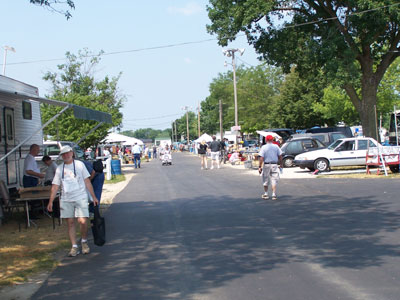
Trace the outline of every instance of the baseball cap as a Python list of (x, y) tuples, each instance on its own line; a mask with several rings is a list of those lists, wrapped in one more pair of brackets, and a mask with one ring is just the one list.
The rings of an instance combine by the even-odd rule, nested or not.
[(65, 146), (61, 148), (60, 155), (73, 151), (71, 147), (69, 146)]
[(269, 141), (273, 141), (274, 139), (275, 138), (271, 135), (267, 135), (266, 140)]

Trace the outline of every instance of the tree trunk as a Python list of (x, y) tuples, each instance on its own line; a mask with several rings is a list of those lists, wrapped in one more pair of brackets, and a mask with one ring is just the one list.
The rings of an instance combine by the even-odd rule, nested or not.
[(377, 101), (377, 87), (375, 84), (371, 84), (371, 80), (367, 80), (368, 82), (362, 82), (362, 99), (358, 111), (360, 118), (363, 130), (363, 134), (367, 137), (371, 137), (378, 140), (377, 133), (377, 122), (375, 112), (375, 108)]

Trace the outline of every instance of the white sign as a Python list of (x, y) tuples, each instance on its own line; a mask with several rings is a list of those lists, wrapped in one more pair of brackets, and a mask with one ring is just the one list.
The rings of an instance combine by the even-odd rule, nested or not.
[(241, 130), (241, 126), (232, 126), (231, 129), (231, 131), (240, 131)]

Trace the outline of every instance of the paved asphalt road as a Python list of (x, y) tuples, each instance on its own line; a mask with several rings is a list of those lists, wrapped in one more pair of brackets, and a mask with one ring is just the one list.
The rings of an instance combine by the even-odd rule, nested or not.
[(237, 300), (266, 299), (281, 300), (314, 299), (318, 300), (351, 299), (381, 300), (400, 299), (400, 205), (398, 180), (306, 179), (282, 180), (279, 191), (279, 201), (265, 201), (260, 198), (262, 189), (259, 176), (243, 176), (241, 170), (227, 169), (200, 171), (199, 159), (188, 154), (174, 154), (173, 166), (163, 166), (157, 161), (145, 163), (127, 187), (116, 197), (116, 201), (106, 213), (108, 242), (104, 247), (93, 246), (91, 255), (65, 259), (33, 297), (37, 299), (215, 299)]

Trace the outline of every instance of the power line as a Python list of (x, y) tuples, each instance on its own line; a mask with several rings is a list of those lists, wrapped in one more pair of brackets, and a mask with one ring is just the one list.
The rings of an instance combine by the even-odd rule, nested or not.
[[(346, 14), (341, 17), (346, 17), (356, 15), (358, 15), (370, 12), (376, 11), (382, 9), (389, 8), (395, 6), (399, 6), (400, 4), (400, 3), (394, 3), (396, 4), (392, 4), (374, 8), (368, 9), (363, 11), (355, 12), (351, 14)], [(288, 25), (284, 27), (286, 28), (292, 28), (309, 25), (337, 19), (341, 18), (337, 16), (333, 17), (331, 17), (319, 20), (313, 21), (298, 24)]]
[(242, 63), (246, 64), (251, 67), (257, 67), (248, 63), (242, 59), (238, 57), (236, 58), (242, 62)]
[[(219, 40), (216, 38), (212, 38), (210, 39), (206, 39), (204, 40), (185, 42), (158, 46), (142, 48), (127, 50), (103, 53), (99, 56), (115, 55), (118, 54), (129, 53), (146, 51), (162, 49), (168, 48), (177, 47), (188, 45), (204, 43)], [(63, 58), (46, 59), (40, 60), (25, 61), (21, 62), (7, 63), (7, 65), (15, 65), (28, 64), (44, 62), (60, 61), (65, 60), (65, 57)], [(89, 58), (94, 57), (96, 57), (100, 55), (94, 54), (92, 55), (88, 55), (83, 57)], [(243, 35), (238, 35), (241, 36)]]
[(174, 114), (166, 115), (155, 117), (142, 118), (136, 119), (127, 119), (124, 121), (138, 121), (147, 120), (160, 119), (164, 118), (169, 117), (180, 115), (182, 114), (180, 113), (178, 114)]
[[(212, 41), (217, 41), (219, 38), (211, 38), (208, 39), (171, 44), (163, 45), (159, 46), (149, 47), (127, 50), (117, 51), (105, 53), (101, 54), (100, 56), (114, 55), (126, 53), (140, 52), (145, 51), (155, 50), (182, 46), (196, 44), (204, 43)], [(340, 17), (336, 16), (319, 20), (302, 23), (290, 25), (285, 26), (285, 28), (292, 28), (314, 24), (337, 19)], [(65, 57), (63, 58), (45, 59), (39, 60), (25, 61), (21, 62), (7, 63), (7, 65), (13, 65), (30, 64), (43, 62), (62, 61), (66, 59)], [(355, 12), (351, 14), (347, 14), (342, 17), (362, 14), (371, 12), (400, 5), (399, 3), (392, 4), (383, 6), (369, 9), (363, 11)], [(86, 58), (95, 57), (99, 55), (87, 55)], [(245, 36), (247, 34), (239, 34), (235, 36), (237, 37)]]
[[(166, 122), (155, 124), (145, 124), (147, 125), (135, 124), (136, 123), (132, 124), (128, 124), (129, 126), (142, 127), (147, 127), (145, 128), (150, 127), (160, 126), (163, 125), (170, 124), (173, 122), (169, 121), (167, 122)], [(125, 124), (123, 123), (127, 123), (123, 121), (122, 123)]]

